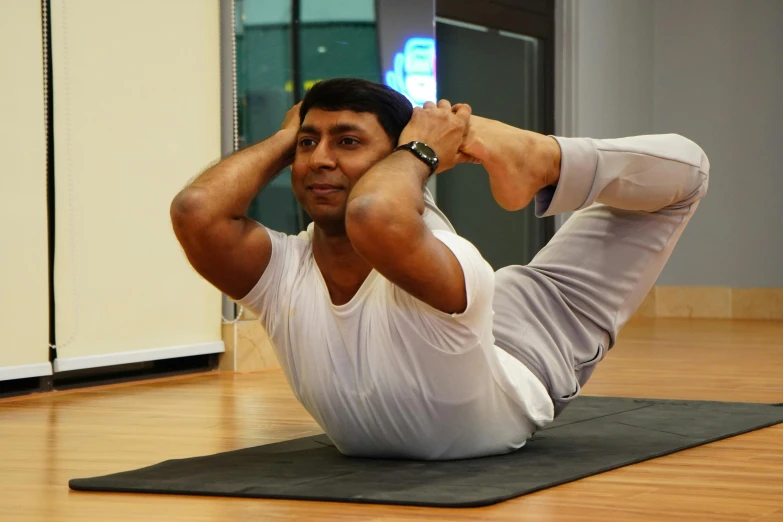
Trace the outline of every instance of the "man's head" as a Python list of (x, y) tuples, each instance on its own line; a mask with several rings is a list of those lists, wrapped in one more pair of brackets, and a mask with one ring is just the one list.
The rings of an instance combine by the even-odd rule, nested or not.
[(292, 168), (292, 186), (295, 196), (316, 223), (327, 233), (338, 234), (344, 233), (344, 221), (347, 197), (354, 185), (371, 166), (388, 155), (397, 144), (400, 134), (410, 119), (413, 111), (411, 104), (403, 95), (385, 86), (358, 79), (333, 79), (320, 82), (312, 87), (304, 97), (300, 110), (300, 128), (297, 140), (296, 154)]

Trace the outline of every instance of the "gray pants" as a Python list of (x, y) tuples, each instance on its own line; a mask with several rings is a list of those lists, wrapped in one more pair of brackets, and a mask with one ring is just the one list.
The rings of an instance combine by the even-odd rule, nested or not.
[(541, 216), (576, 211), (527, 266), (509, 266), (496, 271), (494, 334), (497, 345), (525, 364), (545, 385), (554, 403), (556, 416), (577, 396), (595, 368), (615, 342), (618, 332), (639, 306), (654, 284), (698, 204), (707, 191), (709, 164), (704, 152), (694, 143), (676, 134), (606, 140), (558, 138), (562, 150), (561, 177), (556, 189), (545, 190), (536, 197), (536, 215)]

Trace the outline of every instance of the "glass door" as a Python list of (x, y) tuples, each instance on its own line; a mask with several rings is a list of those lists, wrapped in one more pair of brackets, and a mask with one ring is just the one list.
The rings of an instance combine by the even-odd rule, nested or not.
[[(479, 10), (467, 2), (442, 0), (437, 3), (436, 38), (438, 53), (438, 97), (470, 104), (477, 115), (499, 120), (514, 126), (546, 134), (553, 133), (554, 117), (550, 104), (553, 99), (553, 86), (548, 77), (551, 72), (548, 53), (551, 37), (547, 30), (549, 22), (545, 16), (524, 11), (524, 2), (517, 2), (521, 8), (498, 7), (492, 12)], [(532, 204), (520, 211), (508, 212), (499, 207), (492, 197), (486, 172), (479, 165), (458, 165), (454, 170), (438, 176), (437, 203), (454, 225), (458, 233), (473, 243), (495, 269), (512, 264), (527, 264), (555, 232), (553, 220), (535, 218)], [(516, 27), (528, 30), (521, 33)], [(553, 30), (553, 5), (551, 23)]]

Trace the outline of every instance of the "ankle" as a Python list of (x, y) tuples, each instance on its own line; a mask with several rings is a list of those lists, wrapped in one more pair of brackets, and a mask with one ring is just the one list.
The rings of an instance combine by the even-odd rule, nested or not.
[(530, 165), (540, 186), (539, 190), (543, 189), (547, 187), (557, 185), (560, 175), (560, 170), (561, 152), (559, 144), (553, 137), (536, 134), (534, 134), (534, 143), (531, 149), (532, 160)]

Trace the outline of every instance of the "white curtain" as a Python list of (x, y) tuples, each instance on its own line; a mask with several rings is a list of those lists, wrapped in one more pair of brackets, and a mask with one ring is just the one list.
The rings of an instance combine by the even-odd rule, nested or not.
[(57, 357), (54, 371), (59, 371), (223, 351), (220, 328), (221, 295), (191, 269), (172, 232), (168, 212), (171, 199), (192, 178), (220, 156), (219, 5), (215, 0), (139, 0), (129, 1), (53, 0), (52, 5), (52, 32), (54, 89), (56, 205), (55, 294)]
[(0, 380), (30, 377), (51, 374), (51, 366), (48, 361), (48, 272), (46, 194), (46, 154), (43, 79), (42, 23), (40, 2), (20, 2), (0, 1), (0, 67), (3, 76), (0, 85), (0, 205), (0, 333)]

